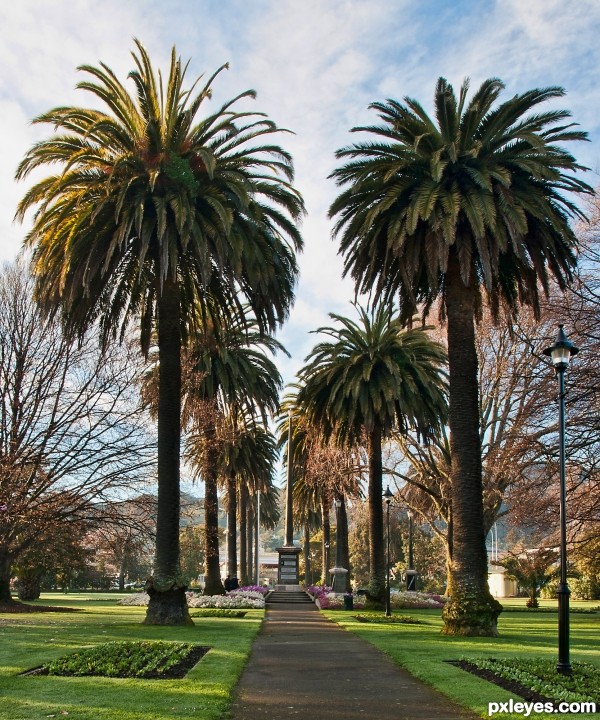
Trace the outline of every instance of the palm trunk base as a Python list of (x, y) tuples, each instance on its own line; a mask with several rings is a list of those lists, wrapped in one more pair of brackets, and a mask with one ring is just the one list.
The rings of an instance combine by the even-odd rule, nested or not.
[(217, 578), (207, 576), (206, 574), (205, 579), (204, 595), (225, 595), (226, 591), (223, 583), (219, 575)]
[(479, 592), (477, 593), (458, 593), (454, 594), (444, 608), (442, 616), (445, 623), (441, 634), (459, 636), (471, 636), (498, 637), (497, 622), (498, 617), (502, 611), (502, 605), (487, 592)]
[(384, 577), (372, 576), (366, 589), (366, 598), (365, 608), (368, 609), (379, 610), (385, 608), (385, 599), (386, 585)]
[(185, 586), (174, 585), (167, 589), (163, 590), (157, 590), (151, 578), (146, 584), (146, 591), (150, 597), (147, 612), (143, 624), (150, 625), (163, 625), (167, 626), (180, 625), (192, 625), (194, 624), (189, 614), (187, 603)]

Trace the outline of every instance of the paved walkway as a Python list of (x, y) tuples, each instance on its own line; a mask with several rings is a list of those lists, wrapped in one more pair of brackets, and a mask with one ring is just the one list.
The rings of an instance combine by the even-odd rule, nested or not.
[(253, 646), (251, 658), (238, 684), (231, 711), (234, 720), (287, 720), (291, 718), (340, 720), (474, 720), (477, 716), (455, 705), (451, 701), (414, 678), (374, 647), (328, 620), (312, 605), (302, 606), (286, 604), (268, 608), (263, 626)]

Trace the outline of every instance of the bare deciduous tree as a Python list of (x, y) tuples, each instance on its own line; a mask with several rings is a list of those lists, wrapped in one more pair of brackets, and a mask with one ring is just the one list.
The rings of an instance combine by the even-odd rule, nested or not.
[(137, 386), (138, 363), (125, 347), (100, 352), (93, 335), (77, 344), (64, 337), (59, 323), (43, 319), (33, 300), (33, 283), (22, 263), (4, 267), (0, 275), (0, 602), (10, 602), (11, 568), (20, 555), (55, 525), (70, 520), (95, 519), (114, 502), (148, 479), (155, 451), (139, 406)]

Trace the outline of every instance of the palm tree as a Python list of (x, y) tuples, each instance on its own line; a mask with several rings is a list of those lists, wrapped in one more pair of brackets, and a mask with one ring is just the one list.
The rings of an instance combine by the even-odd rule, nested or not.
[[(229, 550), (235, 552), (235, 523), (236, 477), (245, 462), (245, 468), (261, 475), (267, 472), (264, 466), (272, 462), (269, 436), (256, 426), (257, 416), (266, 426), (268, 413), (274, 414), (279, 408), (279, 394), (282, 384), (280, 373), (267, 353), (286, 352), (282, 345), (272, 337), (261, 332), (258, 322), (248, 314), (241, 320), (219, 318), (214, 322), (205, 322), (202, 330), (197, 332), (188, 356), (189, 374), (185, 377), (186, 400), (184, 406), (184, 418), (190, 417), (195, 430), (190, 439), (187, 455), (205, 483), (205, 507), (206, 559), (205, 594), (220, 594), (225, 592), (220, 575), (218, 536), (218, 475), (229, 482)], [(234, 563), (233, 555), (229, 558), (230, 563)]]
[[(228, 555), (227, 564), (228, 574), (236, 577), (238, 573), (237, 530), (238, 500), (242, 485), (257, 492), (267, 492), (274, 474), (277, 457), (276, 441), (272, 434), (249, 419), (244, 426), (235, 434), (229, 446), (225, 447), (221, 462), (221, 473), (225, 481), (227, 516), (227, 549)], [(261, 515), (266, 516), (265, 512), (266, 508), (261, 505)]]
[[(358, 448), (336, 444), (332, 438), (325, 439), (319, 428), (310, 422), (298, 400), (299, 384), (293, 384), (290, 392), (284, 399), (282, 406), (288, 412), (281, 417), (278, 427), (279, 440), (278, 447), (284, 450), (284, 466), (290, 457), (293, 464), (293, 512), (294, 528), (304, 532), (304, 563), (306, 581), (309, 573), (310, 557), (310, 530), (322, 529), (321, 552), (321, 583), (327, 583), (330, 539), (330, 512), (333, 499), (339, 499), (341, 503), (340, 515), (342, 522), (340, 527), (342, 548), (345, 552), (343, 567), (350, 571), (348, 546), (348, 531), (345, 502), (346, 497), (359, 499), (362, 495), (351, 460)], [(288, 455), (290, 411), (292, 416), (291, 451)], [(346, 575), (349, 584), (350, 572)]]
[(446, 418), (446, 388), (443, 368), (446, 360), (445, 348), (429, 339), (425, 330), (417, 329), (402, 332), (398, 317), (389, 306), (379, 305), (370, 312), (358, 307), (359, 318), (357, 322), (335, 314), (329, 316), (338, 323), (338, 327), (324, 327), (316, 331), (329, 336), (332, 340), (318, 343), (306, 359), (307, 364), (300, 373), (302, 386), (298, 394), (298, 402), (304, 409), (308, 421), (320, 427), (326, 437), (333, 437), (337, 443), (358, 444), (366, 434), (368, 449), (369, 473), (368, 495), (370, 538), (370, 573), (369, 594), (375, 603), (383, 602), (385, 586), (385, 570), (382, 495), (382, 439), (394, 429), (406, 434), (413, 428), (423, 439), (440, 430)]
[(185, 69), (173, 48), (168, 80), (156, 75), (144, 47), (137, 40), (131, 77), (136, 91), (131, 95), (107, 65), (80, 67), (91, 79), (79, 83), (78, 88), (91, 92), (107, 111), (78, 107), (57, 107), (33, 121), (54, 127), (54, 135), (31, 146), (17, 170), (20, 180), (41, 166), (57, 164), (60, 171), (34, 184), (18, 206), (17, 216), (22, 219), (28, 210), (34, 208), (33, 226), (25, 241), (32, 250), (38, 300), (50, 314), (62, 313), (67, 330), (81, 334), (98, 322), (105, 342), (125, 335), (133, 322), (138, 322), (142, 349), (147, 355), (152, 334), (156, 330), (159, 355), (158, 446), (158, 509), (154, 573), (147, 585), (151, 598), (145, 623), (174, 624), (190, 622), (179, 572), (179, 502), (181, 347), (194, 332), (197, 319), (211, 314), (211, 305), (226, 305), (241, 314), (241, 302), (248, 302), (262, 330), (273, 329), (289, 312), (297, 270), (295, 253), (302, 245), (295, 222), (304, 212), (301, 198), (291, 185), (293, 170), (290, 156), (270, 140), (278, 128), (262, 114), (234, 111), (237, 100), (255, 95), (246, 91), (203, 118), (198, 118), (199, 109), (210, 96), (213, 81), (225, 66), (212, 75), (199, 91), (184, 88)]
[(520, 303), (527, 303), (538, 312), (540, 292), (548, 292), (550, 276), (564, 289), (575, 264), (576, 238), (567, 221), (581, 214), (568, 193), (590, 193), (592, 188), (568, 173), (583, 169), (558, 143), (587, 138), (568, 121), (569, 113), (561, 110), (537, 111), (538, 104), (564, 95), (562, 88), (535, 89), (495, 104), (504, 86), (497, 78), (486, 80), (467, 103), (468, 81), (464, 82), (457, 98), (451, 85), (441, 77), (435, 89), (435, 121), (414, 98), (373, 104), (382, 124), (354, 129), (376, 137), (339, 150), (336, 156), (346, 162), (332, 174), (343, 189), (329, 210), (335, 219), (334, 234), (339, 237), (346, 273), (353, 277), (358, 291), (369, 291), (377, 298), (388, 299), (399, 296), (401, 319), (407, 322), (420, 306), (425, 316), (439, 297), (442, 320), (447, 318), (452, 468), (452, 511), (454, 520), (453, 595), (444, 612), (446, 634), (495, 635), (500, 606), (490, 595), (487, 584), (487, 559), (482, 517), (481, 466), (475, 325), (485, 301), (496, 320), (503, 309), (514, 316)]

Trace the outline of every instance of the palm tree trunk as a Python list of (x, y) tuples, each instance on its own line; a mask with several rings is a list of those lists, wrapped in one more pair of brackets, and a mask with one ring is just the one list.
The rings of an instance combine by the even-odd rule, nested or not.
[(181, 360), (180, 291), (176, 279), (169, 277), (164, 280), (158, 301), (159, 394), (158, 403), (158, 494), (154, 575), (145, 584), (150, 598), (144, 623), (160, 625), (192, 624), (187, 607), (184, 584), (179, 577), (180, 472)]
[(246, 585), (248, 573), (247, 568), (247, 532), (248, 510), (248, 487), (243, 483), (240, 489), (240, 514), (239, 518), (240, 522), (240, 579), (242, 585)]
[(206, 432), (206, 466), (204, 475), (205, 487), (204, 507), (205, 511), (205, 587), (204, 591), (206, 595), (213, 595), (226, 594), (221, 578), (219, 551), (218, 494), (217, 468), (218, 464), (218, 450), (216, 443), (214, 425), (210, 425)]
[(370, 572), (369, 583), (367, 595), (369, 601), (375, 605), (382, 607), (385, 599), (385, 563), (383, 513), (382, 464), (382, 430), (380, 425), (376, 424), (369, 435), (368, 461), (369, 469), (368, 501), (369, 511), (369, 550)]
[(328, 585), (330, 560), (329, 553), (331, 541), (330, 520), (329, 510), (330, 504), (328, 495), (324, 493), (321, 499), (322, 533), (322, 571), (321, 582), (326, 585)]
[(255, 515), (255, 525), (254, 548), (254, 572), (250, 584), (260, 585), (260, 564), (259, 560), (260, 544), (260, 531), (259, 496), (259, 490), (257, 491), (256, 499), (257, 503)]
[(227, 571), (231, 578), (236, 577), (238, 572), (237, 563), (237, 486), (235, 477), (227, 477)]
[(351, 586), (350, 577), (351, 573), (349, 551), (348, 520), (344, 494), (340, 494), (337, 498), (341, 501), (337, 513), (337, 519), (338, 527), (337, 537), (340, 544), (340, 551), (341, 567), (347, 569), (346, 580), (346, 592), (351, 591)]
[(451, 584), (452, 596), (444, 611), (444, 633), (451, 635), (470, 635), (497, 636), (497, 619), (502, 607), (489, 593), (488, 573), (484, 526), (478, 375), (478, 364), (475, 341), (476, 294), (473, 286), (465, 287), (460, 272), (459, 259), (456, 252), (451, 252), (446, 278), (446, 301), (450, 392), (449, 411), (453, 532), (452, 545)]
[(253, 545), (255, 517), (253, 502), (253, 498), (249, 498), (247, 520), (247, 569), (247, 575), (244, 584), (247, 585), (251, 584), (254, 573), (253, 556)]
[(303, 533), (304, 539), (303, 548), (304, 570), (304, 583), (307, 587), (311, 582), (310, 551), (310, 530), (308, 520), (304, 524)]
[(453, 527), (452, 514), (451, 509), (448, 515), (447, 525), (446, 546), (446, 568), (447, 584), (445, 593), (447, 597), (452, 597), (452, 556), (453, 554), (452, 549)]

